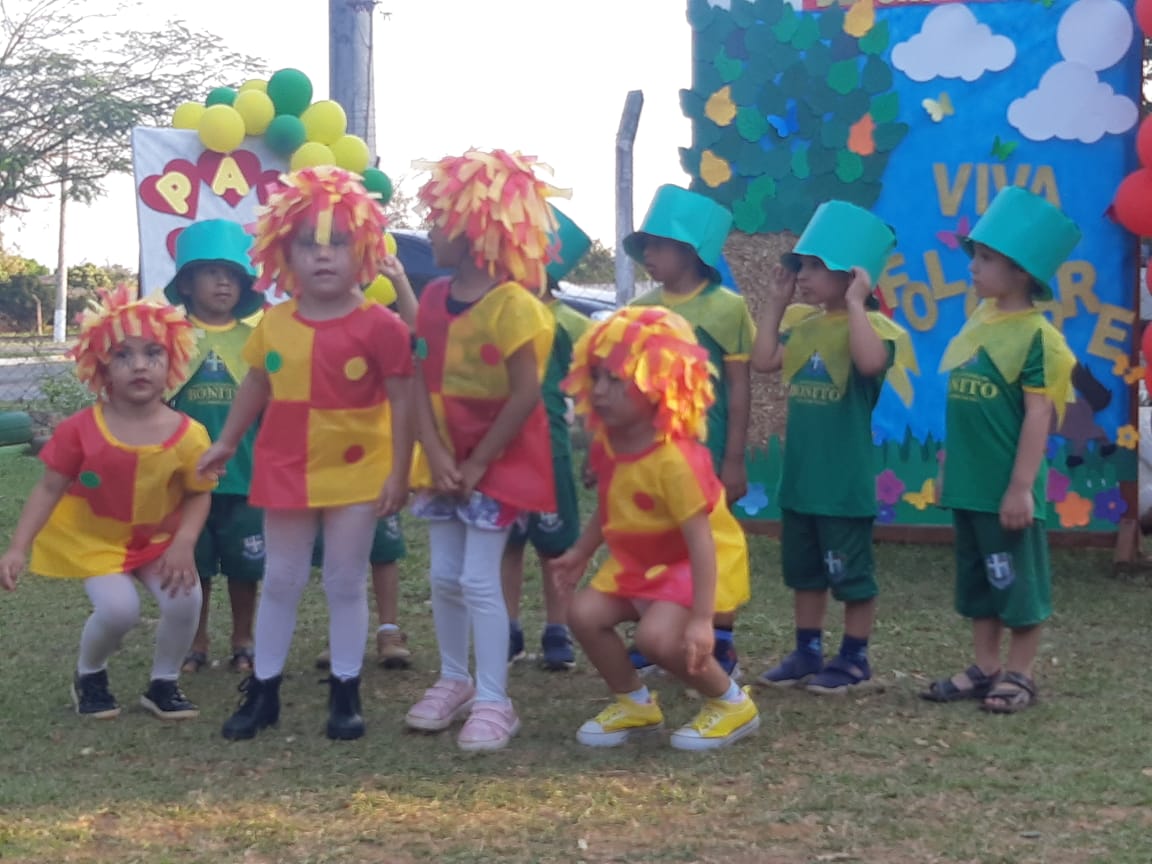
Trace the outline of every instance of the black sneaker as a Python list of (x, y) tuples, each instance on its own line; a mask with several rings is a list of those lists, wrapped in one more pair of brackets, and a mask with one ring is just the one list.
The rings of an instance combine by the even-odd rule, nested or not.
[(109, 689), (107, 670), (102, 670), (98, 672), (75, 676), (71, 692), (77, 714), (96, 719), (110, 719), (119, 716), (121, 709)]
[(243, 696), (242, 702), (234, 714), (223, 724), (221, 732), (223, 737), (230, 740), (245, 740), (254, 738), (260, 730), (278, 723), (280, 711), (279, 691), (282, 679), (279, 675), (267, 680), (261, 680), (252, 675), (243, 680), (237, 688)]
[(164, 720), (192, 719), (199, 716), (199, 708), (187, 699), (178, 686), (177, 681), (156, 679), (151, 681), (147, 690), (140, 698), (140, 704), (158, 718)]

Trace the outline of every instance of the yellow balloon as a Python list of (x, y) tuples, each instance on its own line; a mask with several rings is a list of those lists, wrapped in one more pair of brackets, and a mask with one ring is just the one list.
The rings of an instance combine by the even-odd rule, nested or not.
[(306, 142), (293, 153), (290, 160), (290, 170), (295, 171), (311, 167), (335, 164), (334, 157), (332, 151), (328, 146), (315, 142)]
[(172, 118), (172, 127), (179, 129), (193, 130), (197, 129), (201, 118), (205, 111), (205, 106), (199, 102), (184, 102), (175, 109)]
[(251, 91), (256, 91), (266, 93), (268, 84), (266, 80), (260, 79), (250, 79), (242, 84), (237, 90), (237, 93)]
[(254, 89), (238, 93), (232, 107), (242, 116), (247, 135), (260, 135), (264, 133), (275, 116), (275, 108), (270, 98), (263, 92)]
[(352, 135), (343, 135), (332, 144), (331, 148), (338, 166), (356, 174), (360, 174), (369, 166), (370, 154), (367, 144), (360, 137)]
[(304, 125), (308, 141), (331, 145), (343, 136), (346, 131), (347, 120), (344, 110), (337, 102), (330, 100), (324, 100), (311, 105), (299, 116)]
[(206, 108), (197, 126), (200, 140), (206, 149), (221, 153), (228, 153), (240, 146), (245, 138), (245, 125), (243, 117), (230, 105), (217, 104)]
[(390, 305), (396, 301), (397, 297), (394, 285), (388, 277), (379, 274), (368, 287), (364, 291), (365, 297), (385, 306)]

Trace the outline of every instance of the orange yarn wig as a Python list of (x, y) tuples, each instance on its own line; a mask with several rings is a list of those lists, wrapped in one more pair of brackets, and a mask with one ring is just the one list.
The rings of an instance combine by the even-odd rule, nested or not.
[(122, 284), (111, 290), (99, 289), (100, 303), (90, 302), (89, 308), (77, 317), (81, 328), (79, 340), (67, 355), (76, 361), (76, 376), (98, 395), (103, 394), (107, 383), (106, 372), (114, 349), (129, 337), (138, 337), (163, 345), (168, 357), (167, 390), (172, 391), (185, 380), (196, 341), (192, 326), (182, 310), (173, 306), (135, 298), (135, 288)]
[(365, 189), (357, 175), (332, 165), (304, 169), (280, 176), (280, 187), (272, 189), (267, 203), (258, 213), (256, 222), (249, 229), (255, 237), (250, 257), (260, 273), (254, 285), (255, 291), (265, 291), (275, 283), (277, 295), (294, 292), (294, 276), (288, 265), (289, 249), (297, 231), (303, 226), (314, 224), (316, 241), (324, 246), (330, 243), (333, 231), (348, 235), (353, 251), (353, 258), (359, 265), (357, 280), (360, 285), (369, 285), (378, 274), (381, 263), (388, 254), (384, 234), (388, 220), (375, 195)]
[(620, 379), (631, 382), (656, 407), (655, 426), (664, 436), (702, 439), (706, 431), (706, 415), (715, 398), (711, 376), (713, 369), (706, 350), (698, 344), (691, 325), (678, 314), (659, 307), (638, 306), (621, 308), (609, 318), (589, 329), (574, 346), (572, 369), (562, 386), (574, 399), (576, 412), (587, 418), (591, 429), (595, 432), (600, 423), (591, 406), (592, 370), (599, 367)]
[(547, 197), (567, 197), (567, 193), (538, 179), (532, 168), (540, 163), (533, 157), (498, 149), (488, 152), (473, 149), (458, 157), (446, 157), (437, 162), (414, 162), (414, 167), (431, 172), (431, 178), (417, 193), (418, 199), (429, 208), (431, 222), (444, 230), (451, 240), (463, 234), (467, 238), (475, 264), (493, 277), (504, 275), (539, 293), (545, 287), (551, 237), (559, 226), (546, 202)]

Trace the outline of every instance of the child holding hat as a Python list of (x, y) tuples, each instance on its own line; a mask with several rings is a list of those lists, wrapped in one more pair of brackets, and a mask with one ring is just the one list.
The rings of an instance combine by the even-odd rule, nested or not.
[[(872, 531), (876, 509), (874, 451), (871, 418), (886, 377), (906, 403), (912, 401), (908, 370), (917, 371), (910, 339), (904, 330), (872, 307), (872, 291), (896, 242), (891, 229), (873, 214), (847, 202), (829, 201), (819, 207), (793, 249), (775, 269), (751, 364), (759, 373), (780, 370), (789, 389), (786, 434), (780, 490), (782, 567), (785, 584), (794, 591), (795, 650), (757, 680), (762, 686), (806, 685), (812, 693), (843, 693), (872, 679), (867, 648), (874, 624), (878, 588), (874, 571)], [(829, 593), (845, 605), (843, 639), (837, 656), (824, 664), (823, 627)], [(819, 305), (790, 304), (797, 286)]]
[[(196, 338), (196, 351), (189, 366), (187, 381), (168, 399), (171, 405), (204, 425), (211, 436), (218, 438), (237, 390), (249, 370), (241, 352), (253, 329), (242, 321), (263, 307), (264, 297), (252, 289), (255, 274), (249, 258), (251, 238), (240, 224), (222, 218), (193, 223), (180, 233), (176, 245), (177, 274), (163, 291), (168, 302), (185, 307)], [(232, 621), (230, 666), (234, 672), (252, 672), (253, 623), (258, 585), (264, 569), (263, 511), (248, 505), (255, 426), (245, 434), (212, 495), (211, 511), (194, 549), (203, 595), (198, 629), (182, 668), (184, 672), (198, 672), (208, 661), (209, 638), (208, 629), (212, 580), (219, 573), (227, 579)]]
[[(980, 698), (984, 711), (1013, 714), (1033, 704), (1038, 692), (1032, 675), (1043, 623), (1051, 614), (1051, 588), (1045, 522), (1047, 507), (1045, 450), (1054, 408), (1059, 419), (1074, 396), (1070, 375), (1076, 362), (1064, 339), (1034, 303), (1053, 299), (1050, 282), (1080, 239), (1080, 229), (1058, 209), (1027, 190), (1009, 186), (1001, 191), (962, 244), (970, 256), (973, 289), (981, 302), (942, 356), (941, 371), (950, 373), (946, 412), (946, 461), (943, 466), (941, 505), (952, 509), (956, 535), (956, 611), (972, 621), (975, 663), (963, 672), (934, 682), (921, 696), (937, 703)], [(1001, 666), (1001, 643), (1005, 629), (1010, 633), (1007, 655)]]
[[(746, 494), (745, 452), (751, 400), (749, 357), (755, 338), (755, 329), (744, 298), (723, 287), (717, 265), (733, 220), (729, 211), (709, 198), (672, 185), (659, 187), (640, 229), (623, 240), (625, 251), (648, 270), (661, 287), (634, 300), (638, 306), (665, 306), (687, 320), (711, 359), (715, 400), (708, 412), (705, 443), (711, 454), (714, 469), (724, 486), (729, 504)], [(740, 677), (734, 638), (735, 609), (717, 615), (715, 622), (715, 654), (727, 673)], [(633, 664), (642, 671), (653, 668), (640, 652), (633, 651)]]

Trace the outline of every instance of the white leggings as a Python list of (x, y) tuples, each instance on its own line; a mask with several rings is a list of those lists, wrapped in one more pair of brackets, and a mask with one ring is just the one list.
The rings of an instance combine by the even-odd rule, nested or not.
[(146, 587), (155, 599), (160, 609), (151, 675), (152, 680), (177, 680), (184, 657), (190, 648), (198, 625), (202, 598), (199, 579), (189, 593), (180, 592), (174, 597), (160, 587), (161, 576), (155, 567), (139, 571), (134, 577), (123, 572), (84, 579), (85, 589), (94, 609), (85, 624), (81, 636), (77, 672), (82, 675), (98, 672), (106, 668), (108, 660), (120, 647), (124, 636), (140, 622), (140, 600), (136, 585), (137, 580)]
[(323, 585), (329, 609), (329, 644), (331, 651), (331, 675), (344, 681), (360, 675), (368, 632), (367, 577), (376, 518), (374, 502), (334, 508), (265, 511), (265, 573), (255, 619), (255, 676), (263, 681), (280, 675), (285, 667), (295, 628), (298, 605), (310, 577), (312, 552), (319, 523), (323, 531)]
[(455, 519), (429, 522), (431, 594), (435, 628), (440, 651), (442, 678), (469, 680), (469, 631), (475, 635), (477, 701), (506, 702), (509, 620), (501, 584), (501, 560), (510, 529), (488, 530), (475, 528)]

